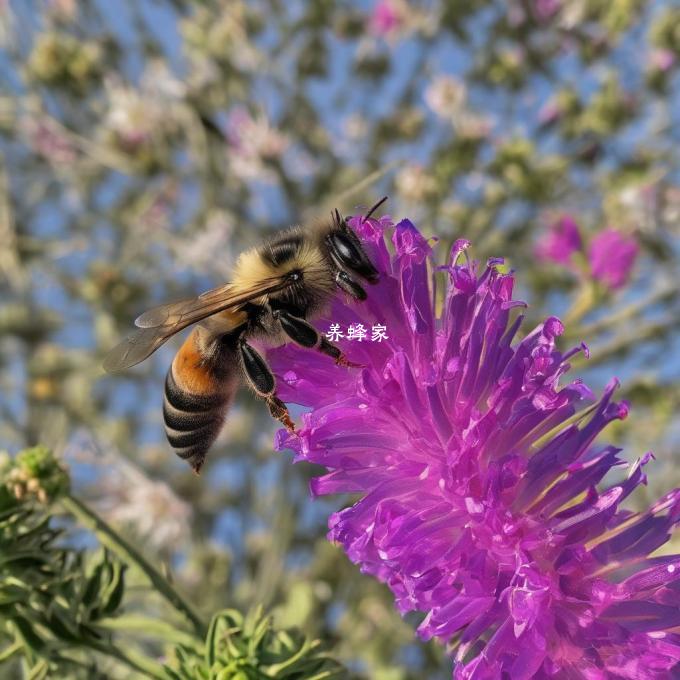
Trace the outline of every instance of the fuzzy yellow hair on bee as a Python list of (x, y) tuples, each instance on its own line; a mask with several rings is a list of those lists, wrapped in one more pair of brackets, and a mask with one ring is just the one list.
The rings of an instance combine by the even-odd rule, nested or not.
[[(272, 416), (294, 432), (294, 425), (284, 404), (276, 395), (275, 377), (263, 357), (248, 341), (255, 338), (277, 342), (283, 339), (327, 355), (340, 366), (355, 367), (341, 352), (311, 325), (310, 321), (325, 309), (337, 289), (359, 301), (366, 300), (367, 294), (361, 283), (377, 284), (378, 272), (347, 222), (336, 209), (329, 220), (304, 227), (292, 227), (240, 255), (235, 264), (231, 281), (191, 299), (159, 306), (144, 313), (134, 322), (139, 328), (107, 355), (103, 365), (107, 371), (122, 370), (143, 361), (172, 336), (191, 324), (197, 324), (175, 356), (166, 376), (163, 410), (167, 438), (177, 455), (188, 461), (196, 473), (201, 469), (208, 451), (222, 428), (228, 409), (240, 384), (244, 382), (266, 403)], [(366, 214), (366, 219), (384, 202), (384, 198)]]

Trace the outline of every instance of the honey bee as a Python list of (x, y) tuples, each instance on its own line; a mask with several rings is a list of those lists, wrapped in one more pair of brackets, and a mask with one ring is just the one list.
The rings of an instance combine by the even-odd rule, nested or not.
[[(155, 307), (135, 319), (137, 329), (106, 356), (103, 366), (108, 373), (128, 368), (146, 359), (171, 337), (189, 325), (197, 324), (175, 356), (166, 376), (163, 409), (165, 428), (168, 441), (179, 457), (188, 461), (195, 473), (199, 472), (210, 448), (219, 433), (240, 384), (245, 381), (266, 403), (272, 416), (294, 433), (295, 428), (286, 406), (276, 395), (276, 380), (264, 357), (248, 342), (252, 338), (260, 338), (273, 343), (292, 341), (298, 345), (324, 353), (341, 366), (356, 366), (308, 321), (324, 311), (337, 288), (360, 302), (368, 297), (357, 276), (373, 285), (378, 282), (378, 272), (344, 217), (336, 209), (327, 221), (307, 227), (293, 227), (241, 254), (236, 261), (231, 281), (196, 297)], [(364, 219), (368, 219), (388, 197), (384, 197), (369, 210)]]

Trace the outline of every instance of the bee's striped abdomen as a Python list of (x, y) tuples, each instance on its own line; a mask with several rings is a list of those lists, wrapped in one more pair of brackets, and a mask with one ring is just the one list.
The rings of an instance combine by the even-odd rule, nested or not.
[(238, 383), (237, 364), (233, 357), (233, 352), (225, 347), (206, 355), (199, 348), (198, 330), (194, 330), (184, 343), (175, 357), (166, 377), (163, 412), (168, 441), (179, 457), (187, 460), (197, 474), (204, 463), (206, 454), (222, 428), (226, 413), (235, 393)]

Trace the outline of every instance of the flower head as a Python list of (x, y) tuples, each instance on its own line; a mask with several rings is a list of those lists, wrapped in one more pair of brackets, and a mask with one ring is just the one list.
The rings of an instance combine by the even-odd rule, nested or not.
[(650, 58), (650, 63), (652, 67), (662, 72), (667, 72), (673, 67), (676, 61), (675, 53), (672, 50), (661, 48), (652, 51)]
[(400, 169), (396, 176), (395, 181), (396, 188), (398, 192), (405, 200), (414, 202), (421, 201), (431, 196), (436, 192), (437, 186), (435, 178), (421, 164), (409, 164)]
[(440, 74), (433, 79), (424, 92), (424, 99), (429, 108), (440, 118), (452, 120), (456, 118), (461, 112), (467, 96), (465, 83), (461, 80), (451, 75), (445, 74)]
[(55, 500), (68, 491), (70, 483), (68, 472), (50, 450), (42, 446), (37, 446), (22, 451), (13, 458), (0, 451), (0, 510), (4, 510), (13, 505), (15, 501), (36, 500), (40, 503), (47, 503)]
[(378, 0), (373, 9), (370, 19), (370, 26), (371, 30), (375, 35), (382, 36), (386, 35), (399, 28), (402, 22), (401, 16), (394, 1), (395, 0)]
[(533, 3), (533, 9), (537, 19), (542, 22), (550, 20), (553, 16), (559, 12), (562, 4), (560, 0), (535, 0)]
[(105, 85), (108, 96), (108, 109), (103, 121), (101, 132), (104, 138), (119, 151), (137, 160), (144, 166), (152, 167), (167, 156), (172, 137), (176, 129), (175, 104), (181, 98), (179, 92), (172, 92), (170, 76), (154, 64), (143, 74), (139, 89), (129, 86), (116, 77), (110, 77), (105, 80)]
[(273, 127), (265, 115), (261, 113), (254, 117), (244, 107), (237, 107), (229, 115), (226, 125), (226, 135), (229, 153), (229, 161), (235, 174), (245, 179), (259, 179), (263, 181), (272, 181), (275, 174), (267, 165), (267, 161), (280, 159), (290, 144), (288, 136)]
[(564, 327), (552, 316), (517, 341), (523, 304), (512, 298), (514, 278), (496, 259), (481, 268), (467, 258), (468, 241), (456, 241), (444, 273), (449, 279), (440, 313), (434, 304), (430, 244), (408, 219), (393, 226), (393, 255), (384, 242), (392, 221), (354, 218), (349, 223), (362, 239), (381, 275), (365, 303), (349, 305), (338, 299), (318, 326), (385, 325), (387, 339), (381, 342), (338, 341), (350, 360), (365, 365), (363, 369), (341, 369), (324, 356), (288, 344), (267, 353), (278, 376), (280, 398), (309, 407), (299, 434), (277, 433), (277, 448), (292, 448), (296, 459), (324, 465), (328, 472), (310, 483), (313, 495), (354, 493), (360, 500), (329, 517), (329, 539), (341, 545), (351, 560), (389, 586), (402, 613), (414, 610), (426, 614), (418, 630), (421, 637), (455, 641), (454, 678), (664, 678), (680, 659), (680, 637), (673, 629), (680, 624), (680, 556), (649, 557), (666, 539), (680, 515), (680, 489), (670, 493), (642, 513), (621, 509), (621, 503), (646, 479), (643, 470), (650, 453), (631, 466), (622, 482), (601, 484), (607, 472), (623, 464), (615, 447), (594, 445), (594, 439), (610, 421), (626, 417), (628, 404), (613, 402), (614, 380), (598, 401), (580, 380), (565, 381), (569, 358), (586, 346), (563, 352), (555, 344)]
[(632, 238), (613, 228), (609, 228), (595, 236), (590, 243), (588, 256), (593, 278), (599, 281), (612, 290), (620, 288), (626, 283), (636, 259), (639, 249), (637, 242)]
[(44, 158), (55, 165), (68, 167), (74, 164), (78, 159), (78, 152), (73, 144), (53, 120), (46, 116), (37, 115), (24, 118), (20, 121), (19, 129), (25, 136), (29, 146)]
[(538, 258), (545, 261), (550, 261), (565, 265), (569, 265), (573, 254), (583, 247), (578, 225), (570, 215), (565, 215), (549, 226), (548, 230), (536, 244), (535, 253)]
[(119, 453), (115, 448), (104, 445), (83, 431), (78, 431), (65, 451), (65, 458), (72, 463), (71, 468), (86, 472), (89, 483), (97, 490), (90, 500), (94, 507), (108, 522), (131, 529), (140, 539), (157, 550), (172, 552), (179, 545), (185, 544), (190, 538), (193, 515), (191, 506), (176, 495), (168, 484), (150, 479), (142, 470)]

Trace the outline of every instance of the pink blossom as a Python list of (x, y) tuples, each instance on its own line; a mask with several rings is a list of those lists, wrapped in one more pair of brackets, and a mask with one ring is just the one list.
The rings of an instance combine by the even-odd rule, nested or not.
[(536, 16), (539, 21), (546, 21), (550, 19), (560, 10), (561, 4), (561, 0), (535, 0), (533, 4), (534, 11)]
[(378, 0), (373, 10), (370, 20), (370, 27), (372, 32), (377, 35), (383, 36), (389, 33), (401, 25), (401, 17), (394, 4), (391, 0)]
[(613, 228), (609, 228), (601, 232), (591, 240), (588, 252), (588, 258), (593, 278), (601, 282), (609, 288), (613, 290), (620, 288), (627, 282), (639, 250), (636, 240)]
[(668, 71), (674, 64), (676, 60), (676, 57), (674, 52), (668, 49), (659, 48), (653, 51), (650, 58), (651, 65), (656, 69), (663, 72)]
[(548, 230), (538, 241), (535, 248), (535, 254), (540, 260), (549, 261), (568, 266), (573, 254), (583, 247), (578, 225), (570, 215), (564, 215), (551, 225)]
[(22, 128), (32, 149), (46, 159), (55, 164), (66, 165), (74, 163), (77, 159), (77, 152), (72, 143), (57, 126), (47, 117), (29, 118), (22, 123)]

